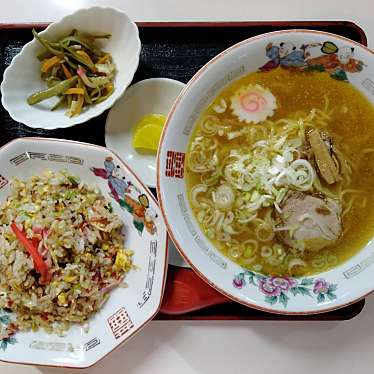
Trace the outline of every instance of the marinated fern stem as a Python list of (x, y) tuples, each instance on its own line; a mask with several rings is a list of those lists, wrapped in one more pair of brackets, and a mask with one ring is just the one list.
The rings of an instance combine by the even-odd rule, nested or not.
[(47, 84), (47, 89), (33, 93), (27, 99), (28, 105), (33, 105), (52, 97), (58, 97), (58, 100), (51, 110), (56, 110), (64, 107), (67, 108), (66, 115), (71, 117), (78, 115), (88, 106), (100, 103), (106, 100), (114, 92), (114, 85), (113, 83), (116, 72), (116, 68), (111, 55), (99, 48), (96, 44), (96, 39), (108, 39), (112, 36), (109, 34), (92, 34), (84, 33), (78, 30), (74, 30), (68, 35), (61, 38), (57, 41), (50, 41), (41, 36), (33, 29), (33, 35), (39, 42), (44, 49), (37, 57), (41, 62), (40, 72), (42, 80)]

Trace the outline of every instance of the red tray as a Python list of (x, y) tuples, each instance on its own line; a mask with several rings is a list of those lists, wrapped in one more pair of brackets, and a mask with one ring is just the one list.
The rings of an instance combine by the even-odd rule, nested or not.
[[(303, 28), (320, 30), (342, 35), (366, 45), (367, 41), (364, 31), (352, 22), (342, 21), (283, 21), (277, 22), (148, 22), (138, 23), (142, 48), (139, 67), (133, 81), (154, 77), (167, 77), (187, 82), (198, 69), (215, 55), (238, 41), (267, 32), (284, 29)], [(162, 307), (156, 319), (168, 320), (172, 319), (207, 320), (217, 319), (234, 320), (345, 320), (350, 319), (360, 313), (365, 303), (365, 299), (339, 310), (322, 314), (307, 316), (285, 316), (267, 313), (246, 307), (231, 301), (207, 285), (191, 270), (170, 266)], [(0, 105), (0, 120), (2, 127), (0, 138), (0, 146), (17, 137), (28, 136), (60, 137), (104, 145), (104, 129), (106, 113), (90, 121), (90, 128), (97, 130), (88, 132), (85, 126), (78, 125), (68, 129), (50, 131), (29, 129), (11, 119), (6, 111)], [(23, 45), (32, 38), (31, 28), (44, 29), (48, 24), (0, 24), (0, 71), (3, 71)]]

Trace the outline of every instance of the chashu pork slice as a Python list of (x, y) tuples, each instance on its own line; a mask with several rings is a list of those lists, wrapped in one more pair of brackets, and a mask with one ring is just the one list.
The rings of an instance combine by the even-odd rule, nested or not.
[(277, 222), (276, 230), (279, 238), (288, 246), (292, 247), (301, 251), (305, 250), (316, 251), (321, 249), (333, 243), (338, 239), (342, 232), (341, 213), (341, 205), (338, 201), (318, 196), (296, 191), (289, 191), (280, 204), (281, 209), (281, 213), (277, 212), (276, 222)]

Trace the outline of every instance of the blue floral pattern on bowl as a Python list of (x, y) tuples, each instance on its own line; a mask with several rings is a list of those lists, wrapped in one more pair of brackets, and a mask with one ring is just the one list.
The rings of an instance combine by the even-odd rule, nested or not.
[(12, 345), (18, 342), (17, 341), (12, 335), (16, 332), (17, 327), (12, 321), (10, 313), (9, 313), (2, 309), (0, 309), (0, 349), (4, 351), (8, 348), (8, 345)]
[(278, 303), (282, 304), (285, 309), (290, 298), (298, 295), (311, 297), (315, 299), (317, 303), (321, 303), (330, 300), (336, 299), (335, 291), (337, 290), (337, 285), (328, 282), (321, 278), (304, 278), (300, 279), (282, 276), (266, 276), (247, 270), (239, 273), (233, 278), (233, 286), (238, 289), (251, 285), (258, 288), (261, 293), (265, 295), (265, 302), (271, 305)]

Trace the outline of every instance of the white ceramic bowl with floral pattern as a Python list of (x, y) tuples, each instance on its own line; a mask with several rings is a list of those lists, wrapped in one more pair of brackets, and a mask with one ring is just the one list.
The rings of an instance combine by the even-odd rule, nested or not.
[[(64, 169), (73, 175), (79, 176), (85, 183), (98, 186), (105, 198), (112, 202), (113, 210), (124, 222), (125, 232), (125, 247), (134, 250), (133, 262), (137, 266), (126, 275), (127, 288), (117, 288), (111, 292), (110, 297), (104, 307), (90, 318), (88, 324), (88, 333), (82, 325), (73, 325), (62, 337), (40, 330), (36, 332), (17, 332), (9, 338), (0, 340), (0, 360), (8, 362), (50, 366), (83, 368), (91, 366), (121, 344), (127, 341), (150, 321), (158, 311), (161, 304), (165, 282), (167, 266), (167, 232), (155, 198), (132, 171), (112, 151), (99, 146), (66, 140), (35, 138), (21, 138), (11, 142), (0, 148), (0, 202), (5, 201), (10, 193), (10, 182), (11, 177), (29, 178), (46, 170), (57, 171)], [(0, 309), (0, 331), (6, 328), (14, 317), (10, 312)], [(126, 208), (129, 204), (134, 207), (143, 206), (144, 216), (132, 214), (130, 209)], [(121, 204), (125, 200), (128, 204)]]
[(40, 62), (36, 57), (42, 50), (40, 43), (34, 39), (23, 47), (21, 51), (12, 61), (10, 66), (5, 70), (1, 86), (2, 102), (3, 106), (14, 120), (33, 128), (53, 129), (70, 127), (88, 120), (99, 115), (112, 106), (120, 97), (131, 82), (138, 66), (141, 45), (136, 24), (123, 12), (114, 8), (106, 7), (94, 7), (81, 9), (48, 26), (40, 35), (49, 40), (53, 41), (69, 34), (74, 29), (90, 33), (110, 33), (112, 38), (96, 42), (103, 50), (111, 54), (117, 70), (114, 81), (114, 93), (101, 103), (87, 107), (78, 115), (70, 118), (65, 113), (66, 109), (50, 110), (59, 99), (55, 97), (31, 106), (27, 103), (27, 97), (37, 91), (47, 89), (46, 85), (40, 76)]
[[(175, 103), (170, 113), (162, 137), (158, 159), (158, 193), (160, 205), (170, 234), (180, 252), (198, 274), (213, 287), (230, 298), (248, 306), (270, 312), (286, 314), (310, 314), (324, 312), (342, 307), (358, 300), (374, 290), (374, 280), (372, 276), (374, 259), (374, 242), (370, 242), (357, 254), (341, 265), (331, 270), (312, 277), (297, 278), (279, 277), (268, 277), (261, 274), (245, 270), (218, 251), (205, 236), (195, 219), (188, 201), (184, 169), (185, 156), (191, 135), (197, 120), (202, 112), (224, 87), (246, 74), (260, 70), (264, 71), (280, 66), (296, 69), (314, 68), (314, 70), (327, 71), (335, 78), (342, 80), (356, 87), (374, 104), (374, 53), (360, 44), (336, 35), (312, 30), (288, 30), (265, 34), (240, 42), (221, 53), (204, 66), (189, 82)], [(334, 48), (325, 52), (324, 45)], [(313, 65), (317, 60), (321, 64), (317, 66)], [(304, 46), (309, 46), (306, 54)]]

